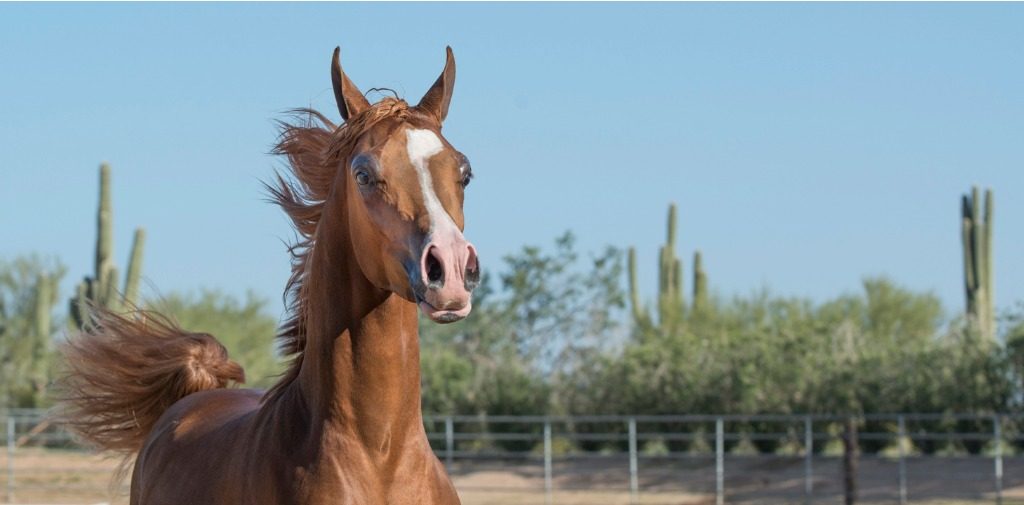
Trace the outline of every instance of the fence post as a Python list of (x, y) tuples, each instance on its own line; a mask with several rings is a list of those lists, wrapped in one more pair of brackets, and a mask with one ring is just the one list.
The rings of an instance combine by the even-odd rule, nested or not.
[(897, 442), (898, 446), (899, 464), (899, 501), (900, 505), (906, 505), (907, 501), (907, 488), (906, 465), (906, 456), (903, 441), (906, 435), (905, 419), (903, 415), (898, 415), (898, 438)]
[(543, 431), (544, 455), (544, 467), (545, 505), (551, 505), (553, 488), (552, 479), (552, 452), (551, 429), (550, 419), (545, 418)]
[(722, 417), (716, 418), (716, 505), (724, 505), (724, 423)]
[(638, 464), (637, 431), (635, 418), (630, 418), (628, 422), (629, 467), (630, 475), (630, 503), (635, 505), (638, 501), (638, 494), (639, 490), (638, 479)]
[(853, 417), (848, 417), (845, 421), (843, 440), (844, 450), (843, 462), (844, 484), (844, 501), (845, 505), (854, 505), (857, 500), (857, 479), (858, 457), (859, 447), (857, 433), (857, 419)]
[(452, 471), (454, 447), (454, 424), (452, 416), (447, 416), (445, 420), (446, 466), (448, 471)]
[(814, 451), (813, 428), (812, 416), (808, 415), (804, 419), (804, 428), (805, 464), (805, 504), (810, 505), (813, 500), (813, 455)]
[(14, 460), (16, 445), (16, 422), (13, 415), (8, 415), (6, 425), (7, 466), (6, 503), (14, 503), (15, 476), (14, 465)]
[(1000, 416), (996, 414), (993, 418), (993, 433), (995, 445), (994, 466), (996, 494), (996, 505), (1002, 505), (1003, 470), (1002, 449), (1002, 438)]

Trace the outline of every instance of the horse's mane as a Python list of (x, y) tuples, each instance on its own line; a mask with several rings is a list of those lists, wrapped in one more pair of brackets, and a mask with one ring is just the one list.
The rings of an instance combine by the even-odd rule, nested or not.
[(312, 251), (316, 243), (316, 234), (324, 206), (332, 188), (338, 168), (351, 154), (359, 138), (382, 120), (393, 117), (404, 119), (408, 114), (409, 107), (405, 101), (395, 98), (384, 98), (338, 127), (318, 111), (306, 108), (292, 111), (291, 120), (278, 121), (280, 130), (279, 141), (271, 153), (286, 156), (290, 171), (290, 178), (276, 173), (276, 185), (266, 185), (271, 201), (281, 207), (291, 220), (299, 238), (288, 247), (292, 260), (292, 270), (285, 289), (286, 305), (288, 317), (280, 327), (277, 338), (284, 355), (293, 357), (288, 369), (268, 393), (268, 397), (275, 394), (297, 377), (306, 343), (306, 326), (308, 302), (305, 286)]

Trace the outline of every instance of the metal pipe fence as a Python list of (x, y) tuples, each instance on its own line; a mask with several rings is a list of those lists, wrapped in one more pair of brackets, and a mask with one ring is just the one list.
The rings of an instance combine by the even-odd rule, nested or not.
[[(586, 491), (597, 504), (601, 494), (620, 496), (620, 503), (638, 503), (652, 496), (685, 496), (717, 503), (838, 503), (843, 495), (841, 428), (849, 418), (841, 415), (800, 415), (472, 416), (434, 416), (423, 418), (428, 439), (464, 497), (489, 492), (521, 496), (515, 503), (559, 504), (559, 499)], [(857, 482), (861, 502), (907, 503), (936, 501), (1024, 503), (1024, 438), (1024, 414), (907, 414), (869, 414), (856, 418), (859, 460)], [(13, 410), (0, 413), (5, 422), (5, 453), (0, 462), (5, 471), (4, 503), (91, 500), (106, 499), (114, 464), (92, 457), (58, 426), (50, 423), (42, 410)]]

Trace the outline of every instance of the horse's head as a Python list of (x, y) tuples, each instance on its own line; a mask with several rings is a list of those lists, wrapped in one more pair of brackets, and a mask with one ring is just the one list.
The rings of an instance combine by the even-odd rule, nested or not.
[(446, 323), (463, 319), (471, 310), (471, 292), (479, 283), (480, 269), (476, 251), (463, 235), (464, 223), (463, 205), (464, 192), (472, 177), (469, 161), (444, 138), (440, 130), (447, 113), (455, 80), (455, 64), (452, 52), (448, 47), (446, 64), (440, 76), (415, 107), (407, 107), (404, 101), (388, 99), (372, 106), (341, 69), (337, 48), (332, 63), (333, 86), (341, 116), (359, 135), (349, 139), (336, 176), (335, 192), (344, 187), (350, 236), (358, 265), (368, 280), (379, 288), (394, 292), (417, 304), (422, 312), (436, 322)]

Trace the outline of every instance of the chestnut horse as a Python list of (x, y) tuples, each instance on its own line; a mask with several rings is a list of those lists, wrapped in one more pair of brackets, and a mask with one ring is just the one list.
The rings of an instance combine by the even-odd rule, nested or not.
[(124, 453), (128, 462), (134, 456), (129, 503), (134, 505), (337, 504), (456, 504), (460, 502), (447, 474), (429, 446), (421, 416), (419, 343), (417, 309), (436, 322), (447, 323), (464, 318), (471, 310), (471, 293), (478, 283), (480, 270), (475, 250), (464, 237), (463, 197), (472, 175), (468, 160), (440, 134), (453, 91), (456, 63), (449, 47), (444, 71), (415, 107), (393, 97), (371, 105), (341, 69), (336, 48), (332, 64), (332, 82), (343, 124), (337, 127), (315, 110), (302, 110), (298, 120), (284, 124), (276, 153), (286, 155), (293, 176), (278, 179), (270, 194), (292, 220), (301, 240), (291, 248), (293, 268), (288, 287), (290, 317), (278, 335), (295, 359), (277, 384), (267, 393), (228, 387), (245, 379), (241, 367), (228, 359), (225, 348), (210, 335), (186, 332), (156, 313), (142, 312), (122, 316), (94, 310), (92, 324), (64, 347), (68, 369), (63, 377), (64, 415), (70, 429), (100, 449)]

